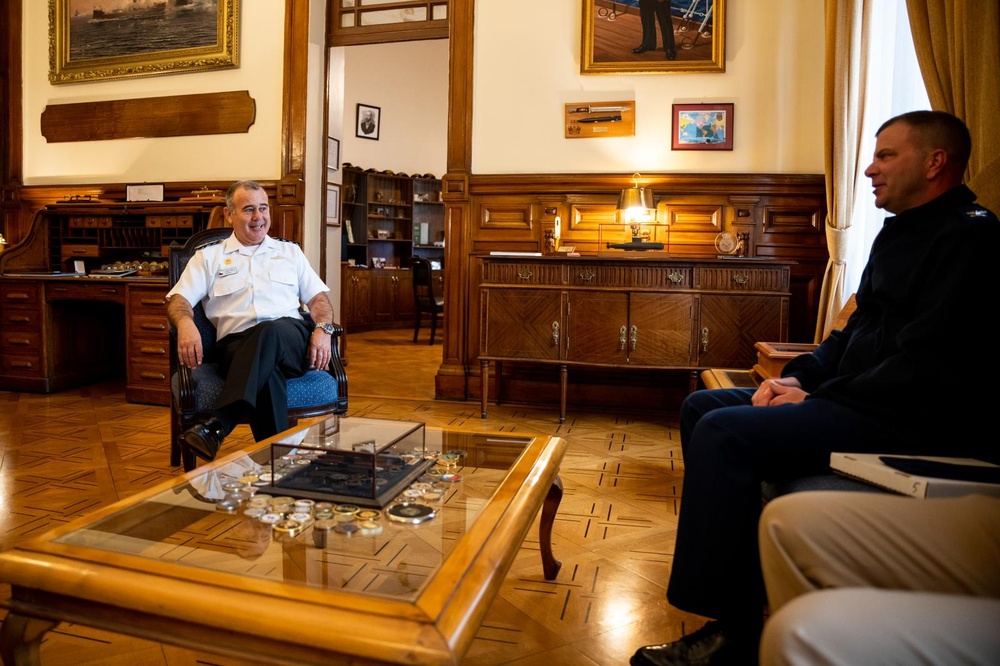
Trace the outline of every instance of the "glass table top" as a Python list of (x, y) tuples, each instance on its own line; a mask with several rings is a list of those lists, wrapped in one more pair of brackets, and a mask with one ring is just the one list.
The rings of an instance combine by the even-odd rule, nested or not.
[[(536, 438), (529, 436), (468, 433), (421, 427), (424, 471), (399, 491), (399, 499), (430, 509), (435, 516), (416, 524), (388, 519), (393, 503), (382, 509), (360, 506), (354, 521), (338, 520), (338, 512), (347, 502), (333, 500), (332, 515), (314, 513), (323, 500), (314, 499), (312, 519), (299, 518), (299, 529), (277, 529), (261, 515), (274, 514), (274, 499), (284, 506), (295, 499), (288, 489), (259, 484), (247, 486), (247, 478), (272, 469), (272, 446), (280, 445), (283, 455), (294, 455), (322, 446), (340, 451), (362, 441), (378, 451), (401, 433), (411, 433), (406, 445), (412, 445), (412, 423), (352, 418), (329, 418), (289, 432), (266, 445), (191, 472), (183, 482), (140, 498), (54, 539), (54, 543), (125, 555), (136, 569), (159, 562), (322, 590), (341, 591), (412, 602), (475, 522), (520, 455)], [(242, 472), (244, 500), (231, 511), (222, 509), (214, 497)], [(357, 529), (337, 529), (344, 522), (352, 522)], [(325, 540), (313, 534), (321, 529)], [(227, 486), (231, 498), (235, 486)]]

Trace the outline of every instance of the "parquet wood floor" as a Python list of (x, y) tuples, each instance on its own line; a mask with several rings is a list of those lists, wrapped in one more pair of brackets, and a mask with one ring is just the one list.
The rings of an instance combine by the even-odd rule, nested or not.
[[(610, 414), (569, 410), (566, 423), (558, 424), (558, 408), (492, 404), (487, 419), (480, 418), (478, 402), (435, 401), (433, 377), (441, 358), (441, 344), (413, 343), (410, 329), (351, 334), (348, 359), (350, 415), (418, 420), (432, 426), (559, 435), (570, 444), (560, 472), (566, 490), (554, 527), (553, 550), (564, 565), (555, 581), (545, 581), (541, 573), (536, 528), (529, 534), (462, 665), (576, 666), (625, 664), (638, 646), (676, 639), (705, 621), (668, 606), (664, 594), (670, 566), (683, 468), (675, 413)], [(122, 382), (110, 382), (48, 395), (0, 392), (0, 532), (3, 548), (181, 473), (168, 465), (168, 408), (125, 403)], [(41, 649), (43, 666), (244, 664), (234, 660), (64, 623), (48, 635)], [(224, 450), (253, 441), (248, 429), (241, 425), (226, 442)], [(0, 599), (8, 597), (9, 587), (0, 585)]]

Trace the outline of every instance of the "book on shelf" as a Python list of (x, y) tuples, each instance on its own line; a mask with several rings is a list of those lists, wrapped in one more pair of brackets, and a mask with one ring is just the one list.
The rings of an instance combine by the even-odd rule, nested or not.
[(972, 458), (833, 452), (829, 464), (835, 472), (896, 493), (919, 498), (952, 497), (975, 493), (1000, 496), (1000, 466)]

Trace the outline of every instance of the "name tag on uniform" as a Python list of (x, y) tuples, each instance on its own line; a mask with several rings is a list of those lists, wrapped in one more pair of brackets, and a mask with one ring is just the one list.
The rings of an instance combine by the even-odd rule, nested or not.
[(224, 277), (238, 273), (238, 268), (234, 266), (230, 266), (228, 267), (222, 268), (217, 272), (217, 277)]

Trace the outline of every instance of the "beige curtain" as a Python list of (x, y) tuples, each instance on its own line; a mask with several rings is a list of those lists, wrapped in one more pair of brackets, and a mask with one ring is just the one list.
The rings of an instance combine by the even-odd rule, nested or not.
[(850, 243), (851, 219), (857, 193), (855, 188), (858, 172), (867, 166), (860, 154), (862, 123), (861, 109), (865, 107), (866, 52), (868, 3), (855, 0), (826, 0), (825, 79), (825, 168), (828, 214), (825, 226), (830, 259), (823, 279), (815, 338), (816, 343), (822, 340), (850, 295), (845, 292), (845, 267)]
[(972, 137), (973, 149), (966, 177), (967, 184), (978, 196), (979, 203), (1000, 214), (1000, 90), (1000, 3), (996, 0), (907, 0), (907, 9), (917, 57), (932, 108), (947, 111), (963, 119), (969, 127)]

